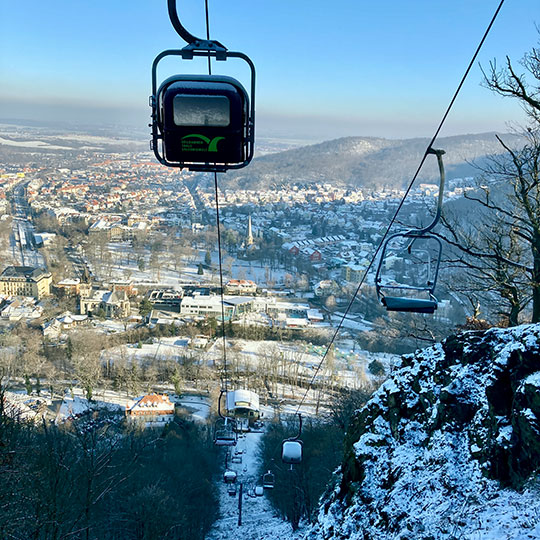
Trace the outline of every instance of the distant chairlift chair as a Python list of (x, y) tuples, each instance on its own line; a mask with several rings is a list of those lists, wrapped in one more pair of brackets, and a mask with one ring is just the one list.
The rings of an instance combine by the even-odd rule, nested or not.
[(275, 485), (275, 479), (274, 474), (269, 471), (263, 475), (263, 488), (266, 489), (273, 489)]
[(303, 443), (300, 439), (302, 427), (302, 418), (300, 414), (298, 414), (299, 420), (299, 431), (296, 437), (285, 439), (282, 443), (282, 462), (291, 465), (291, 469), (294, 464), (300, 464), (302, 461), (303, 447)]
[(237, 433), (234, 428), (234, 420), (228, 417), (218, 419), (214, 427), (214, 444), (217, 446), (235, 446), (237, 443)]

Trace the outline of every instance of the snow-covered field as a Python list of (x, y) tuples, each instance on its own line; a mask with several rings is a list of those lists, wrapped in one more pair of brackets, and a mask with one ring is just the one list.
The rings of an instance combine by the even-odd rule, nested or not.
[[(213, 270), (205, 270), (203, 275), (198, 275), (198, 265), (205, 260), (205, 251), (197, 250), (188, 257), (183, 257), (177, 261), (177, 270), (175, 270), (174, 261), (170, 253), (162, 253), (159, 258), (159, 266), (151, 267), (149, 249), (137, 255), (129, 242), (110, 242), (108, 246), (110, 257), (110, 264), (101, 267), (100, 277), (110, 279), (131, 279), (135, 285), (149, 285), (174, 288), (185, 282), (208, 283), (219, 283), (219, 261), (217, 251), (211, 252)], [(254, 261), (246, 261), (223, 254), (223, 269), (225, 281), (231, 278), (253, 280), (262, 288), (282, 285), (288, 272), (283, 269), (273, 269)], [(138, 258), (144, 259), (144, 269), (139, 268)], [(93, 265), (94, 273), (99, 269)]]
[[(279, 409), (281, 413), (295, 413), (298, 401), (303, 397), (303, 391), (295, 384), (302, 379), (310, 379), (316, 371), (326, 351), (326, 347), (299, 342), (253, 341), (238, 339), (227, 340), (227, 355), (228, 369), (255, 373), (264, 370), (272, 371), (279, 381), (275, 398), (281, 399)], [(154, 362), (177, 361), (186, 356), (207, 367), (221, 366), (223, 362), (223, 343), (221, 339), (214, 340), (207, 349), (191, 348), (189, 337), (163, 337), (150, 343), (130, 344), (108, 349), (102, 353), (103, 359), (112, 362), (148, 364)], [(376, 381), (377, 377), (370, 372), (369, 365), (376, 360), (381, 363), (387, 373), (391, 372), (400, 357), (386, 353), (373, 353), (358, 349), (353, 340), (337, 341), (333, 354), (328, 355), (317, 375), (318, 381), (325, 381), (334, 386), (355, 389)], [(310, 390), (302, 410), (304, 414), (315, 415), (314, 403), (321, 400), (317, 390)], [(285, 384), (284, 380), (290, 380), (290, 384)], [(325, 406), (323, 397), (321, 407)]]

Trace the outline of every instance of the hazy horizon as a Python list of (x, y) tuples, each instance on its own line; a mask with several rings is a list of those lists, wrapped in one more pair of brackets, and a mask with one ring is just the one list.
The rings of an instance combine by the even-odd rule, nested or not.
[[(239, 0), (233, 4), (211, 1), (210, 5), (211, 37), (238, 51), (248, 54), (256, 65), (256, 128), (258, 136), (319, 141), (352, 135), (392, 138), (432, 137), (496, 7), (492, 0), (440, 2), (386, 0), (370, 5), (340, 1), (329, 5), (321, 0), (273, 3), (271, 9), (266, 4)], [(52, 0), (46, 4), (5, 2), (0, 9), (0, 72), (3, 76), (0, 91), (0, 117), (99, 125), (104, 123), (123, 124), (129, 129), (144, 130), (150, 120), (151, 65), (159, 51), (185, 46), (170, 24), (165, 1), (149, 4), (147, 0), (81, 3)], [(503, 6), (446, 122), (441, 136), (504, 130), (507, 122), (522, 123), (526, 117), (517, 102), (497, 96), (482, 86), (482, 67), (488, 70), (491, 61), (503, 62), (507, 54), (517, 67), (522, 56), (538, 43), (538, 33), (533, 16), (537, 0), (525, 0)], [(195, 35), (204, 35), (204, 2), (182, 2), (179, 8), (183, 22)], [(160, 67), (159, 80), (174, 73), (206, 72), (206, 61), (183, 62), (166, 58)], [(238, 78), (246, 86), (246, 68), (232, 61), (214, 63), (214, 72)]]
[[(150, 139), (150, 109), (148, 108), (146, 119), (144, 112), (127, 108), (90, 106), (82, 107), (75, 104), (55, 104), (21, 103), (9, 106), (0, 99), (0, 123), (19, 126), (55, 129), (74, 129), (86, 132), (102, 131), (111, 132), (118, 128), (124, 137), (129, 131), (138, 140)], [(304, 142), (310, 144), (346, 137), (373, 137), (391, 139), (431, 138), (435, 127), (418, 125), (415, 130), (408, 126), (400, 130), (395, 129), (389, 130), (387, 125), (373, 121), (363, 124), (353, 119), (328, 118), (304, 115), (299, 116), (260, 113), (256, 118), (256, 135), (258, 139), (276, 139), (282, 141)], [(444, 137), (495, 132), (511, 132), (509, 123), (501, 122), (498, 128), (493, 124), (482, 126), (478, 124), (463, 125), (461, 131), (457, 125), (451, 130), (445, 129)]]

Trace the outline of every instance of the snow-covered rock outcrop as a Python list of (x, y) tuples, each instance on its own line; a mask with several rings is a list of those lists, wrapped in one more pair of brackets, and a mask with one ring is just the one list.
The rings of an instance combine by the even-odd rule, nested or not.
[(528, 325), (506, 330), (494, 329), (449, 337), (442, 343), (403, 358), (401, 366), (356, 416), (347, 437), (343, 464), (337, 476), (335, 489), (323, 499), (318, 522), (307, 536), (311, 540), (354, 540), (525, 539), (540, 538), (540, 489), (538, 475), (540, 468), (540, 325)]

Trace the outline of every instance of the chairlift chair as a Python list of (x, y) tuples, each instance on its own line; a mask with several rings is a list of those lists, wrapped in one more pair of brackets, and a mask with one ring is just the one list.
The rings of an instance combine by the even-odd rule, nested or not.
[(286, 439), (282, 442), (282, 462), (291, 465), (292, 470), (292, 465), (302, 463), (303, 447), (303, 442), (298, 438), (301, 436), (302, 424), (302, 418), (300, 414), (298, 414), (299, 420), (299, 430), (297, 436), (292, 438)]
[(217, 446), (227, 446), (225, 447), (235, 446), (237, 443), (237, 434), (233, 426), (234, 423), (232, 419), (227, 418), (217, 420), (214, 429), (214, 444)]
[(302, 441), (298, 440), (285, 440), (282, 444), (282, 461), (287, 464), (298, 464), (302, 462), (302, 458), (303, 446)]
[(217, 446), (224, 446), (229, 447), (236, 446), (238, 438), (238, 434), (235, 425), (235, 419), (223, 415), (221, 411), (221, 401), (222, 397), (226, 392), (226, 390), (222, 389), (218, 399), (218, 413), (219, 417), (214, 426), (214, 444)]
[[(188, 44), (184, 49), (163, 51), (154, 60), (152, 68), (152, 94), (149, 101), (152, 111), (152, 148), (157, 159), (164, 165), (197, 171), (218, 172), (245, 167), (252, 160), (254, 148), (254, 120), (255, 68), (251, 60), (244, 53), (228, 51), (220, 42), (200, 39), (188, 32), (180, 22), (176, 9), (176, 0), (168, 0), (169, 17), (176, 31)], [(191, 60), (195, 57), (213, 58), (217, 61), (225, 61), (230, 58), (236, 58), (248, 63), (251, 75), (250, 95), (240, 82), (231, 77), (222, 75), (200, 75), (178, 74), (168, 78), (157, 87), (157, 66), (167, 56), (176, 56), (184, 60)]]
[[(430, 233), (440, 219), (444, 191), (445, 175), (442, 157), (445, 151), (429, 148), (426, 154), (434, 154), (437, 158), (440, 176), (439, 191), (436, 215), (428, 226), (421, 228), (416, 228), (392, 235), (383, 244), (375, 278), (376, 292), (381, 302), (388, 311), (433, 314), (438, 306), (438, 302), (434, 294), (442, 252), (442, 245), (441, 240)], [(423, 263), (428, 274), (427, 278), (424, 283), (412, 284), (406, 284), (389, 281), (383, 281), (383, 275), (387, 252), (392, 244), (399, 240), (404, 241), (407, 253), (418, 255), (422, 253), (427, 254), (427, 259)], [(417, 247), (425, 241), (430, 249)]]
[(230, 484), (227, 489), (229, 496), (236, 496), (237, 491), (236, 484)]
[(263, 488), (266, 489), (273, 489), (275, 485), (275, 479), (274, 474), (269, 471), (263, 475)]
[(237, 479), (237, 474), (235, 471), (231, 470), (226, 470), (223, 475), (224, 483), (228, 484), (235, 483)]
[[(442, 252), (442, 243), (438, 238), (428, 234), (417, 234), (413, 232), (398, 233), (391, 236), (383, 246), (375, 281), (378, 293), (382, 303), (388, 311), (395, 311), (433, 314), (437, 307), (438, 302), (434, 294)], [(403, 244), (407, 247), (401, 251), (408, 257), (415, 256), (417, 263), (425, 272), (425, 276), (417, 277), (418, 283), (400, 283), (390, 280), (383, 280), (382, 276), (385, 272), (383, 268), (389, 248), (393, 243)], [(426, 244), (429, 248), (420, 249), (415, 246)], [(409, 262), (412, 258), (406, 258)]]

